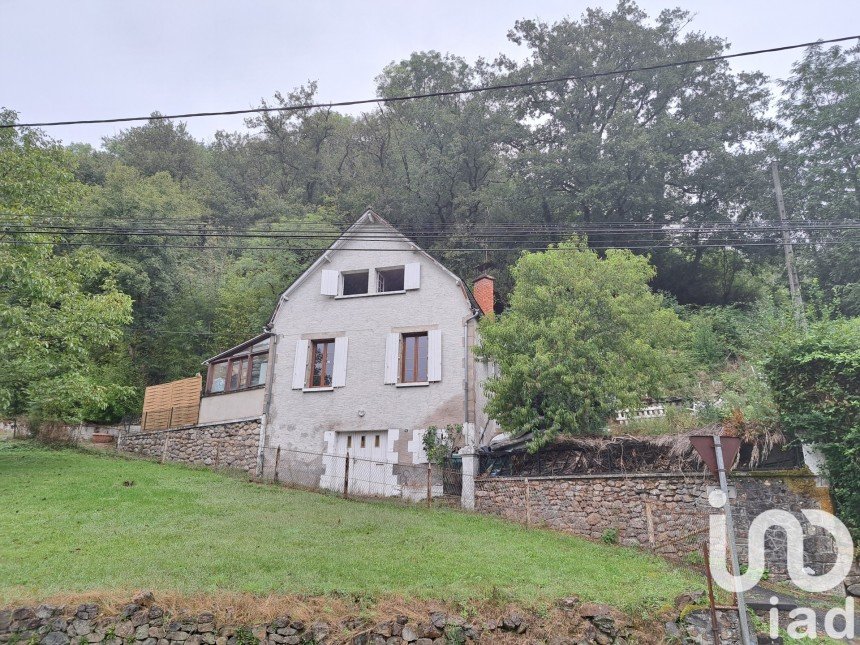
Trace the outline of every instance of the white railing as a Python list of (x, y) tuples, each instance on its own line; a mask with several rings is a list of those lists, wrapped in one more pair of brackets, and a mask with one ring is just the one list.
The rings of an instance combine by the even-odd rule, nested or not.
[(665, 406), (658, 404), (634, 410), (621, 410), (616, 413), (615, 421), (622, 425), (626, 425), (632, 421), (646, 420), (665, 417), (666, 413)]

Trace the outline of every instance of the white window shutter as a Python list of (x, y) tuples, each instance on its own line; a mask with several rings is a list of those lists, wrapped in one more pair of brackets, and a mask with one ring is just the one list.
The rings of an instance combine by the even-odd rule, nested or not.
[(309, 341), (301, 339), (296, 341), (296, 349), (292, 382), (292, 389), (302, 389), (305, 385), (305, 380), (307, 369), (307, 364), (309, 349)]
[(322, 270), (321, 287), (321, 295), (334, 296), (338, 295), (339, 277), (339, 272), (335, 270), (330, 270), (324, 269)]
[(386, 340), (385, 369), (384, 378), (384, 384), (397, 384), (397, 378), (399, 358), (400, 336), (398, 333), (388, 333)]
[(333, 369), (332, 382), (332, 387), (343, 387), (346, 383), (346, 375), (348, 344), (348, 337), (337, 337), (335, 340)]
[(420, 263), (410, 263), (405, 265), (404, 278), (404, 289), (409, 290), (420, 289), (420, 270), (421, 266)]
[(442, 355), (441, 330), (430, 330), (428, 333), (428, 381), (433, 382), (441, 381), (442, 371)]

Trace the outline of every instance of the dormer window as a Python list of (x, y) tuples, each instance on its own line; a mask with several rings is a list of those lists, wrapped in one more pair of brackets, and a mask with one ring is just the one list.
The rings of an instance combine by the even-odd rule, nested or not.
[(346, 272), (342, 273), (342, 295), (346, 296), (353, 295), (363, 295), (368, 293), (369, 289), (369, 271), (359, 271), (355, 272)]
[(377, 293), (404, 291), (404, 266), (385, 269), (377, 269)]

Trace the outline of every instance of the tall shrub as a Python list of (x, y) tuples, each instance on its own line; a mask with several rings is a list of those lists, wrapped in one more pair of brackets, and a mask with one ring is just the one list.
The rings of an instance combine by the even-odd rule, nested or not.
[(781, 349), (775, 351), (766, 366), (783, 426), (791, 435), (819, 449), (824, 455), (837, 512), (856, 535), (860, 532), (860, 318), (847, 321), (823, 323), (815, 327), (808, 336), (789, 343)]

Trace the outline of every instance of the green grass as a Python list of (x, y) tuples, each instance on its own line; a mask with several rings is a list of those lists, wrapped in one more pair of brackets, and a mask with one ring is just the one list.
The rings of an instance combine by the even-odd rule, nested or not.
[(213, 472), (71, 450), (49, 450), (30, 443), (0, 441), (0, 598), (35, 597), (67, 592), (146, 589), (191, 593), (221, 590), (266, 593), (401, 595), (462, 601), (499, 599), (531, 604), (571, 595), (637, 612), (667, 605), (676, 595), (692, 588), (702, 588), (702, 580), (659, 559), (631, 549), (593, 543), (549, 531), (533, 530), (492, 518), (450, 510), (397, 505), (392, 503), (346, 501), (333, 496), (255, 484)]

